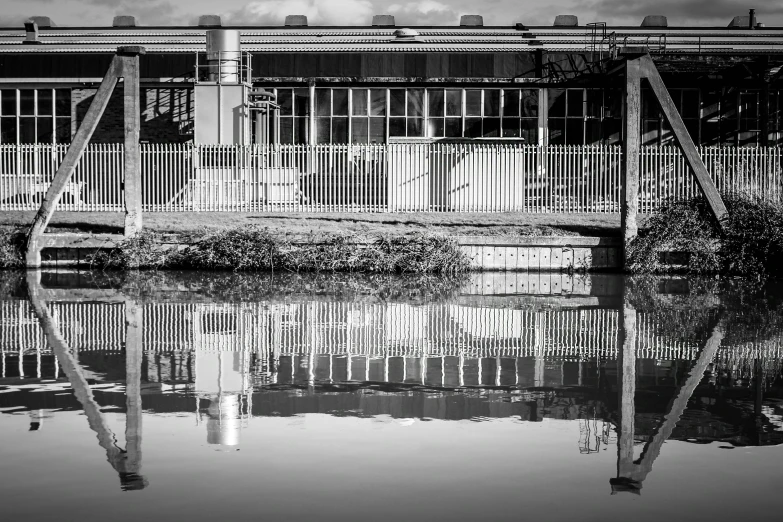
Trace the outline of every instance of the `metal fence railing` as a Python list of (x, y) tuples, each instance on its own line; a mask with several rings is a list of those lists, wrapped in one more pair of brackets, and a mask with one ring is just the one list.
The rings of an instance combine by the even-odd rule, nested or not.
[[(620, 146), (540, 146), (478, 141), (453, 143), (407, 143), (348, 145), (249, 145), (142, 144), (141, 149), (143, 210), (149, 212), (213, 211), (264, 212), (492, 212), (619, 213), (622, 160)], [(0, 210), (37, 210), (68, 145), (35, 145), (0, 145)], [(123, 184), (123, 146), (118, 144), (88, 146), (57, 208), (72, 211), (122, 211), (124, 207)], [(699, 149), (709, 172), (720, 189), (741, 190), (782, 200), (781, 148), (704, 148)], [(678, 147), (646, 147), (641, 151), (640, 210), (648, 213), (666, 201), (695, 195), (699, 189)]]

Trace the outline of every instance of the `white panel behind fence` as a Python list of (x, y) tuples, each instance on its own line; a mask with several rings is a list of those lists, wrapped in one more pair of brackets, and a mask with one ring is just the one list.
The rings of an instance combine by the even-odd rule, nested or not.
[[(350, 145), (250, 145), (142, 144), (141, 149), (143, 210), (149, 212), (218, 211), (239, 212), (484, 212), (619, 213), (622, 160), (620, 146), (540, 146), (481, 141), (451, 143), (409, 143)], [(67, 145), (35, 145), (0, 145), (0, 210), (36, 210), (67, 150)], [(124, 211), (122, 144), (97, 144), (88, 146), (59, 204), (58, 210), (83, 211)], [(699, 148), (708, 171), (720, 190), (738, 190), (783, 200), (780, 148)], [(669, 200), (691, 197), (699, 191), (678, 147), (645, 147), (641, 152), (640, 211), (650, 212)]]

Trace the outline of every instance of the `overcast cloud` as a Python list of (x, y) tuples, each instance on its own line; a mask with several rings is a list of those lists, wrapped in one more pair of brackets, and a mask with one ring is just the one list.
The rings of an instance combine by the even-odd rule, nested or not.
[(590, 22), (602, 21), (616, 25), (639, 25), (645, 14), (667, 15), (670, 25), (703, 25), (726, 26), (735, 15), (747, 15), (749, 7), (756, 7), (758, 20), (769, 25), (783, 26), (783, 3), (779, 0), (755, 0), (751, 3), (741, 0), (556, 0), (543, 2), (536, 0), (439, 0), (408, 1), (404, 0), (217, 0), (1, 0), (3, 5), (0, 24), (16, 25), (33, 15), (48, 15), (59, 25), (109, 25), (114, 15), (134, 15), (141, 25), (191, 24), (202, 14), (220, 14), (226, 23), (247, 24), (281, 24), (287, 14), (305, 14), (312, 25), (369, 25), (373, 14), (393, 14), (398, 25), (454, 25), (462, 14), (482, 14), (486, 25), (510, 25), (517, 22), (533, 25), (550, 25), (557, 14), (576, 14), (583, 25)]

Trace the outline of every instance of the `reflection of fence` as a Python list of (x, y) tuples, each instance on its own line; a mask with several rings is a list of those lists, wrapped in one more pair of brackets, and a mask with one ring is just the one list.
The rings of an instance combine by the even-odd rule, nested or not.
[[(143, 211), (386, 212), (499, 212), (614, 213), (619, 211), (622, 153), (619, 147), (591, 146), (538, 146), (504, 142), (478, 141), (472, 142), (394, 143), (383, 145), (249, 145), (142, 144), (141, 148)], [(0, 210), (36, 210), (68, 146), (64, 145), (1, 145), (0, 150)], [(123, 149), (121, 145), (92, 145), (87, 148), (60, 203), (60, 210), (89, 211), (123, 211)], [(700, 148), (701, 154), (719, 189), (736, 190), (782, 199), (781, 148)], [(672, 147), (651, 147), (641, 150), (640, 211), (651, 211), (667, 200), (688, 197), (699, 191), (679, 149)]]
[[(381, 304), (315, 301), (302, 303), (149, 303), (144, 306), (143, 350), (160, 354), (194, 351), (247, 351), (261, 354), (290, 355), (327, 355), (381, 357), (536, 357), (572, 360), (610, 359), (617, 357), (618, 310), (591, 308), (585, 309), (541, 310), (466, 306), (449, 303), (415, 306), (397, 303)], [(122, 305), (91, 303), (51, 303), (52, 313), (69, 345), (80, 351), (122, 351), (124, 344), (124, 318)], [(0, 351), (4, 354), (23, 352), (50, 352), (28, 301), (0, 301)], [(701, 349), (697, 343), (678, 340), (667, 334), (667, 325), (657, 324), (650, 314), (638, 312), (637, 358), (664, 360), (694, 360)], [(759, 359), (777, 368), (783, 356), (783, 335), (768, 341), (723, 347), (717, 356), (719, 360), (736, 366)]]

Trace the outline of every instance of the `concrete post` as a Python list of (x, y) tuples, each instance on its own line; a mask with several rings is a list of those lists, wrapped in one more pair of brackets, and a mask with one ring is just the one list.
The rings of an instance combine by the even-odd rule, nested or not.
[(624, 244), (622, 267), (628, 270), (627, 248), (630, 241), (637, 237), (638, 231), (637, 217), (638, 211), (639, 163), (641, 112), (640, 65), (637, 57), (626, 62), (626, 73), (624, 99), (625, 130), (624, 128), (623, 150), (624, 164), (622, 180), (621, 201), (621, 227)]
[(133, 237), (142, 230), (142, 218), (141, 163), (139, 143), (140, 129), (140, 91), (139, 68), (139, 55), (146, 51), (141, 47), (119, 47), (117, 52), (122, 64), (124, 83), (123, 99), (124, 103), (124, 176), (125, 210), (124, 233), (125, 237)]

